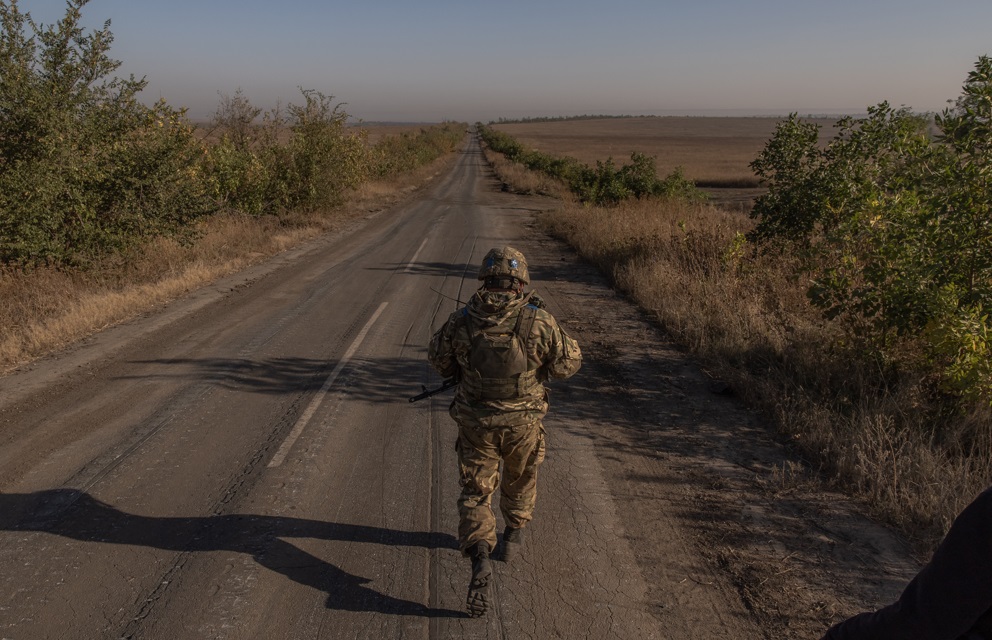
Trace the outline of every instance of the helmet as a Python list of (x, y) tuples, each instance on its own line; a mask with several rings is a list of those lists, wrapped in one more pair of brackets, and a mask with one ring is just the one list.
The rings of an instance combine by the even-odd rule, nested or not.
[(529, 275), (526, 260), (522, 253), (508, 246), (491, 249), (484, 258), (477, 278), (482, 281), (489, 277), (513, 277), (525, 284), (529, 284)]

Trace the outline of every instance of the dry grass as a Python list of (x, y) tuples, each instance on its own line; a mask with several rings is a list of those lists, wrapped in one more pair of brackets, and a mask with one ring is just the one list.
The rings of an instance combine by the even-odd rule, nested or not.
[[(772, 418), (781, 435), (834, 482), (866, 501), (877, 515), (901, 528), (926, 553), (964, 506), (992, 482), (992, 409), (976, 407), (967, 415), (949, 415), (924, 378), (913, 373), (916, 344), (906, 339), (903, 373), (895, 380), (854, 348), (839, 325), (825, 321), (806, 299), (806, 283), (786, 259), (735, 255), (736, 237), (752, 228), (748, 216), (720, 207), (669, 202), (636, 202), (613, 209), (583, 206), (567, 200), (561, 210), (544, 215), (546, 229), (571, 243), (644, 308), (650, 311), (677, 341), (690, 348), (752, 404)], [(658, 157), (660, 172), (681, 163), (694, 179), (732, 180), (762, 147), (777, 121), (759, 118), (653, 118), (498, 125), (499, 129), (545, 152), (572, 156), (588, 162), (637, 150)], [(534, 180), (501, 168), (506, 182)], [(490, 154), (498, 165), (502, 156)]]
[(824, 321), (806, 301), (805, 285), (782, 260), (735, 255), (735, 236), (751, 228), (748, 218), (706, 205), (689, 205), (678, 202), (636, 202), (612, 209), (569, 204), (542, 217), (548, 231), (566, 240), (613, 278), (615, 285), (656, 316), (663, 327), (679, 342), (689, 347), (747, 400), (773, 418), (780, 433), (838, 484), (865, 499), (880, 516), (902, 528), (924, 551), (933, 545), (959, 510), (992, 481), (992, 417), (986, 409), (937, 428), (931, 419), (937, 412), (923, 391), (927, 386), (907, 375), (898, 384), (880, 385), (878, 372), (849, 349), (838, 325)]
[(495, 152), (483, 145), (483, 153), (497, 177), (502, 183), (504, 189), (515, 193), (545, 195), (563, 199), (570, 193), (567, 185), (542, 173), (531, 171), (517, 163), (509, 160), (502, 154)]
[(82, 273), (40, 267), (32, 271), (0, 270), (0, 370), (5, 373), (20, 364), (60, 348), (101, 329), (123, 321), (189, 292), (222, 276), (230, 274), (324, 233), (332, 232), (351, 220), (390, 206), (455, 159), (452, 153), (431, 165), (388, 181), (367, 183), (351, 194), (346, 204), (336, 210), (284, 219), (219, 215), (203, 221), (198, 228), (198, 240), (186, 246), (169, 239), (156, 239), (132, 255), (107, 259)]

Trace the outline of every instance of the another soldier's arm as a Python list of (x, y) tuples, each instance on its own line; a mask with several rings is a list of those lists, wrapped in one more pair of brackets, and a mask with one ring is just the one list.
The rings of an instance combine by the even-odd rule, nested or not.
[(428, 349), (428, 361), (444, 378), (451, 378), (457, 375), (459, 370), (457, 360), (452, 345), (452, 336), (455, 324), (449, 319), (432, 337)]
[(869, 640), (885, 638), (897, 638), (909, 640), (952, 640), (975, 637), (986, 637), (992, 626), (992, 487), (984, 492), (958, 516), (931, 560), (909, 584), (897, 602), (873, 613), (860, 614), (831, 628), (822, 640)]

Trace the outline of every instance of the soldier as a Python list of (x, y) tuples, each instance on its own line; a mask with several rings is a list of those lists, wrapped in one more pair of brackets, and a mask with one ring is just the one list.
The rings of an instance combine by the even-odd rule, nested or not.
[(503, 538), (503, 561), (509, 561), (522, 544), (524, 529), (532, 517), (536, 496), (537, 471), (545, 456), (545, 433), (541, 421), (549, 409), (544, 381), (553, 378), (568, 378), (580, 368), (581, 354), (577, 343), (560, 327), (534, 292), (523, 292), (530, 279), (524, 255), (509, 246), (487, 252), (478, 275), (482, 285), (465, 307), (453, 313), (431, 339), (428, 360), (444, 377), (455, 377), (459, 383), (449, 411), (459, 426), (457, 445), (461, 481), (459, 538), (461, 553), (472, 558), (472, 574), (467, 599), (467, 610), (473, 618), (484, 615), (488, 606), (488, 585), (491, 574), (490, 555), (497, 545), (496, 522), (491, 506), (493, 492), (500, 487), (500, 509), (506, 523)]

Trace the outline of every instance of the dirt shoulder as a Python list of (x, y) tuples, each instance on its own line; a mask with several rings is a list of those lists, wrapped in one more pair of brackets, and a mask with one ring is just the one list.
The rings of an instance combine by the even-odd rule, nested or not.
[[(802, 462), (774, 437), (772, 428), (740, 401), (729, 386), (708, 376), (686, 353), (674, 345), (649, 316), (611, 289), (608, 281), (564, 244), (543, 234), (532, 217), (521, 219), (529, 239), (520, 243), (550, 307), (581, 344), (585, 356), (579, 384), (568, 384), (552, 390), (553, 412), (592, 412), (612, 416), (601, 424), (594, 441), (624, 528), (650, 589), (651, 607), (660, 617), (673, 602), (668, 593), (674, 583), (694, 582), (699, 588), (733, 592), (766, 638), (818, 638), (836, 621), (894, 600), (919, 567), (897, 535), (865, 518), (859, 506), (840, 494), (826, 490)], [(679, 576), (680, 559), (687, 554), (699, 555), (707, 569)], [(658, 527), (659, 513), (680, 523), (676, 530)]]

